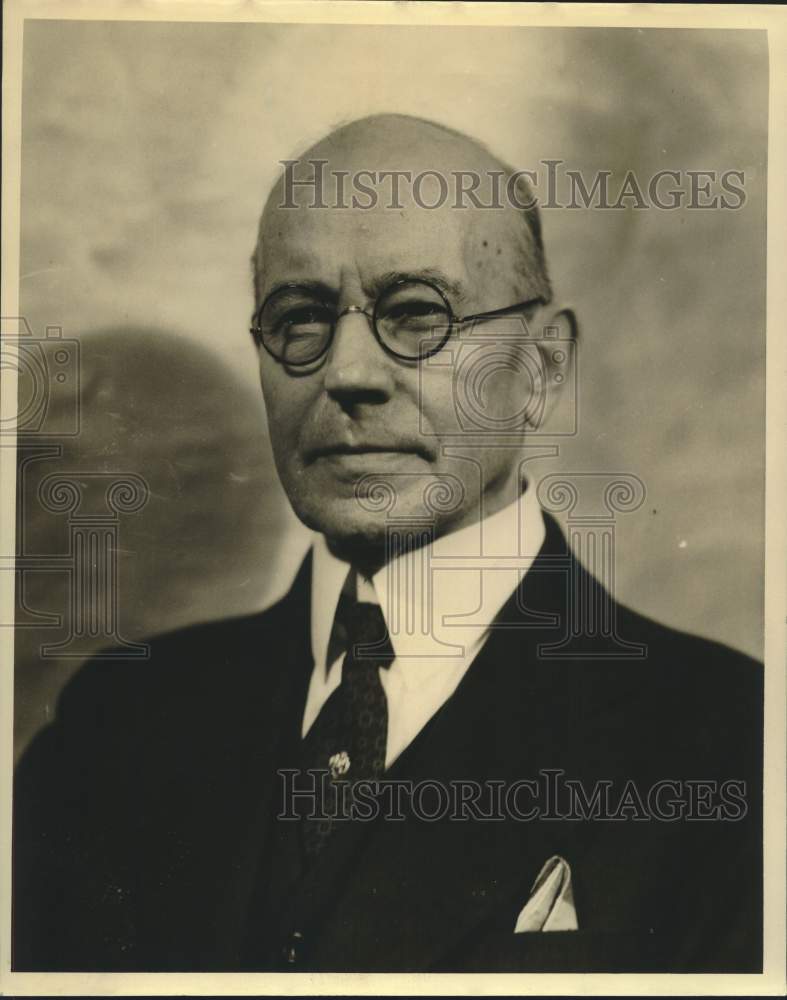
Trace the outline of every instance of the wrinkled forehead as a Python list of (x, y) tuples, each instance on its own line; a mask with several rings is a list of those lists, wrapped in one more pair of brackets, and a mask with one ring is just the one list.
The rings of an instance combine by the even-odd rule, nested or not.
[[(334, 147), (326, 143), (285, 166), (269, 198), (261, 220), (258, 264), (261, 295), (281, 281), (318, 281), (340, 291), (349, 282), (354, 293), (376, 287), (380, 274), (418, 274), (431, 270), (445, 274), (461, 299), (455, 306), (489, 308), (514, 301), (526, 283), (519, 266), (525, 230), (523, 217), (509, 204), (494, 202), (492, 186), (500, 183), (501, 167), (467, 151), (426, 145), (414, 150)], [(465, 193), (476, 177), (480, 179), (474, 193), (486, 208), (476, 206)]]

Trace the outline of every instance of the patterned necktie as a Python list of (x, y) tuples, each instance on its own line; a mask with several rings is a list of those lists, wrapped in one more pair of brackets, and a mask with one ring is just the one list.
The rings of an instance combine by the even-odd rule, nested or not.
[(386, 696), (380, 678), (380, 667), (387, 669), (394, 655), (380, 605), (343, 598), (337, 611), (337, 619), (346, 628), (347, 641), (340, 686), (330, 696), (303, 741), (301, 769), (329, 773), (313, 775), (316, 794), (316, 812), (324, 815), (312, 820), (304, 816), (302, 827), (304, 851), (308, 859), (314, 859), (321, 851), (337, 827), (346, 821), (331, 818), (349, 805), (348, 791), (353, 782), (381, 777), (385, 769), (388, 717)]

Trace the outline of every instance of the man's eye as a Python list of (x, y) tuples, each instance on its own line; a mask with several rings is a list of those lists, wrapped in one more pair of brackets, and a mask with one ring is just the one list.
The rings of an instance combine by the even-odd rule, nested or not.
[(325, 307), (314, 306), (306, 306), (290, 310), (279, 319), (278, 326), (289, 331), (293, 330), (297, 333), (299, 328), (329, 325), (332, 321), (332, 314)]
[(410, 302), (397, 304), (389, 308), (386, 314), (386, 318), (394, 321), (401, 320), (417, 319), (442, 315), (445, 311), (443, 307), (436, 303), (423, 301), (421, 302)]

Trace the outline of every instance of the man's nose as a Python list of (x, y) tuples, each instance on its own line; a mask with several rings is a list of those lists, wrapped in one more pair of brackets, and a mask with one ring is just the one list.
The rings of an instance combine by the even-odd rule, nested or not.
[(363, 402), (382, 403), (390, 398), (394, 390), (394, 381), (390, 366), (391, 362), (374, 335), (369, 317), (364, 313), (353, 311), (343, 315), (338, 320), (326, 365), (325, 388), (328, 394), (344, 406), (353, 405)]

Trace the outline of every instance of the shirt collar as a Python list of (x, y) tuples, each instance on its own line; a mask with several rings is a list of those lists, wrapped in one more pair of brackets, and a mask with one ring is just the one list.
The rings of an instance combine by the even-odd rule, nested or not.
[[(408, 677), (416, 670), (421, 679), (424, 675), (424, 659), (453, 661), (477, 648), (488, 631), (488, 623), (494, 618), (529, 569), (544, 541), (545, 527), (534, 489), (530, 485), (515, 501), (490, 516), (442, 536), (418, 550), (409, 551), (388, 563), (368, 581), (359, 578), (359, 597), (370, 601), (373, 590), (385, 617), (397, 663)], [(314, 542), (311, 600), (311, 645), (316, 666), (326, 670), (329, 644), (340, 594), (351, 567), (330, 552), (324, 535), (317, 535)], [(456, 591), (468, 588), (468, 572), (474, 571), (478, 580), (479, 556), (489, 560), (480, 588), (481, 603), (474, 622), (447, 630), (445, 643), (439, 628), (457, 610)], [(517, 556), (515, 567), (507, 571), (495, 565), (495, 556)], [(434, 580), (425, 578), (420, 570), (429, 561), (435, 570)], [(422, 620), (426, 607), (436, 630)], [(475, 560), (469, 570), (467, 560)]]

